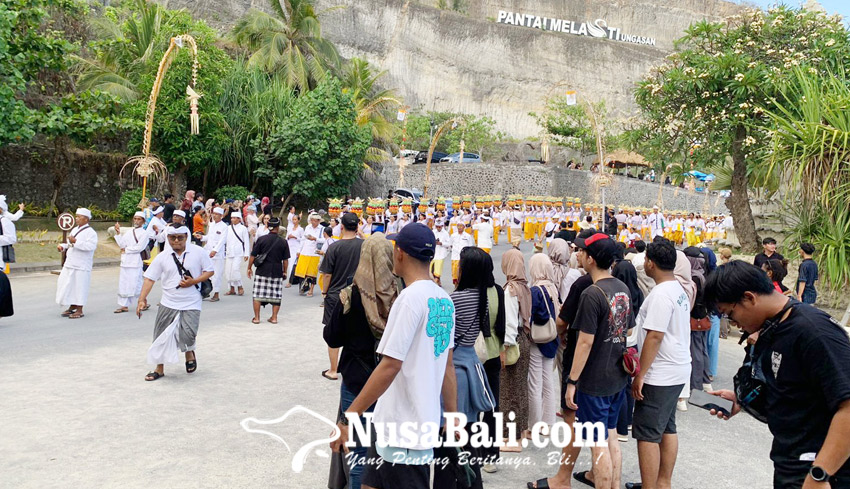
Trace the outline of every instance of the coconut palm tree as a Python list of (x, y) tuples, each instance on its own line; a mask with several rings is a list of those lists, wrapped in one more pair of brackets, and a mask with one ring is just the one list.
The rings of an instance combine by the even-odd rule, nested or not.
[(291, 87), (300, 91), (310, 90), (330, 72), (334, 72), (339, 65), (339, 57), (334, 45), (322, 37), (319, 19), (312, 0), (268, 0), (274, 15), (252, 9), (235, 24), (230, 36), (233, 41), (251, 52), (248, 62), (249, 66), (257, 66), (279, 77)]
[(391, 122), (391, 112), (401, 106), (402, 102), (392, 89), (382, 89), (377, 84), (379, 79), (385, 75), (387, 71), (373, 72), (368, 62), (358, 58), (352, 58), (343, 70), (341, 81), (344, 92), (350, 94), (354, 102), (357, 113), (356, 121), (359, 126), (370, 125), (373, 139), (372, 145), (367, 152), (366, 165), (370, 166), (389, 157), (386, 150), (394, 139), (398, 131), (398, 127)]

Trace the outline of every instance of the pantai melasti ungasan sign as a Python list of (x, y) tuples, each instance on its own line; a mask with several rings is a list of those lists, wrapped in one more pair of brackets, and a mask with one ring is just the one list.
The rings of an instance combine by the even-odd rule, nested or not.
[(598, 38), (606, 38), (612, 40), (637, 44), (655, 46), (657, 42), (655, 38), (622, 33), (621, 28), (609, 27), (605, 19), (597, 19), (593, 22), (578, 22), (569, 20), (553, 18), (500, 10), (498, 15), (497, 22), (512, 25), (539, 29), (547, 31), (567, 33)]

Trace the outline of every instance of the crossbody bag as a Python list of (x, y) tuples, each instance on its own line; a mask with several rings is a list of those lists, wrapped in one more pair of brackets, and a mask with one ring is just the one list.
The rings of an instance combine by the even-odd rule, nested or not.
[[(195, 284), (195, 288), (200, 292), (202, 298), (207, 298), (211, 294), (212, 288), (212, 284), (210, 279), (207, 279), (199, 284)], [(186, 270), (182, 263), (177, 258), (175, 253), (173, 251), (171, 255), (181, 277), (186, 278), (194, 278), (190, 272)], [(185, 255), (183, 259), (185, 262)]]

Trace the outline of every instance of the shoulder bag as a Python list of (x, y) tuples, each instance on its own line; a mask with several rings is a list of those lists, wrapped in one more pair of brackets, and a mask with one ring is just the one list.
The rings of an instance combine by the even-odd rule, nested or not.
[[(202, 298), (207, 298), (211, 294), (212, 288), (212, 284), (210, 279), (207, 279), (199, 284), (195, 284), (195, 288), (200, 292)], [(190, 272), (184, 268), (183, 264), (177, 259), (176, 254), (172, 252), (171, 256), (178, 270), (182, 277), (187, 278), (193, 278)]]
[(535, 323), (532, 320), (531, 334), (532, 340), (536, 343), (540, 344), (547, 343), (557, 338), (556, 315), (550, 307), (551, 298), (544, 288), (538, 286), (542, 293), (543, 294), (549, 316), (548, 321), (544, 324), (540, 325)]

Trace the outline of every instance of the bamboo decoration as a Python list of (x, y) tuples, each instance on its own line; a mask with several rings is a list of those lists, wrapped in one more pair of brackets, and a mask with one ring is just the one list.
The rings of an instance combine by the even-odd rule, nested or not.
[[(426, 173), (422, 199), (428, 199), (428, 189), (430, 185), (431, 157), (432, 158), (436, 145), (443, 133), (450, 129), (454, 129), (459, 125), (465, 126), (465, 122), (463, 118), (452, 118), (441, 124), (435, 132), (430, 144), (426, 164)], [(463, 154), (463, 148), (461, 148), (461, 159)]]
[(168, 170), (164, 163), (156, 156), (150, 153), (152, 132), (157, 99), (161, 89), (163, 79), (173, 60), (173, 55), (177, 49), (183, 48), (187, 43), (193, 58), (192, 75), (191, 83), (187, 87), (186, 92), (190, 107), (190, 129), (192, 135), (198, 135), (199, 128), (198, 100), (202, 95), (195, 91), (197, 84), (197, 73), (199, 65), (197, 45), (193, 37), (187, 34), (172, 37), (168, 48), (161, 59), (158, 69), (156, 78), (152, 88), (147, 106), (144, 136), (143, 141), (143, 154), (129, 158), (121, 170), (120, 175), (123, 176), (123, 172), (128, 166), (132, 166), (132, 170), (143, 179), (143, 194), (139, 205), (142, 209), (147, 203), (146, 196), (148, 177), (160, 183), (168, 179)]

